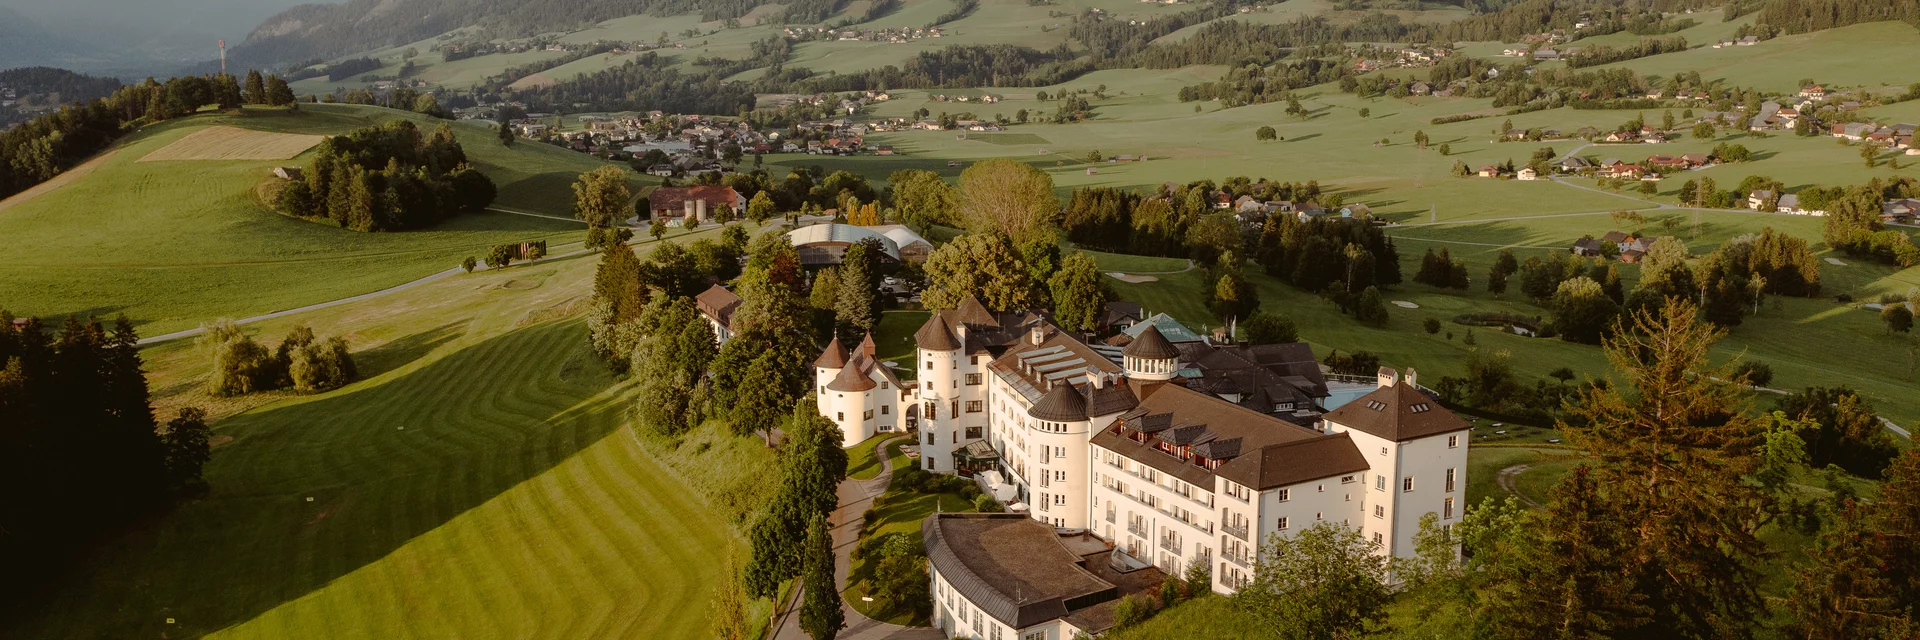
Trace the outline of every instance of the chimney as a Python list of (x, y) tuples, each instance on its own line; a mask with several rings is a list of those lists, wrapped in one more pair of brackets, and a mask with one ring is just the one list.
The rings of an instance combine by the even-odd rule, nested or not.
[(1106, 376), (1090, 366), (1086, 369), (1093, 389), (1103, 389), (1106, 382)]
[(1405, 371), (1404, 378), (1405, 383), (1410, 387), (1418, 388), (1416, 380), (1417, 373), (1411, 366)]
[(1378, 371), (1378, 385), (1381, 387), (1393, 387), (1397, 381), (1398, 374), (1395, 370), (1383, 366)]
[(1043, 324), (1035, 324), (1030, 331), (1030, 341), (1032, 345), (1037, 346), (1045, 342), (1046, 334)]

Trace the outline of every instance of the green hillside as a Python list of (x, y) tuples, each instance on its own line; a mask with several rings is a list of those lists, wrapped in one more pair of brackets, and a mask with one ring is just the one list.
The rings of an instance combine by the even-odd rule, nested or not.
[[(589, 285), (595, 260), (574, 258), (448, 278), (403, 293), (253, 325), (262, 340), (278, 339), (295, 322), (350, 339), (364, 380), (321, 395), (267, 398), (268, 405), (218, 422), (207, 478), (213, 491), (106, 545), (39, 599), (0, 613), (0, 637), (466, 637), (697, 637), (706, 626), (706, 602), (719, 576), (713, 564), (739, 545), (738, 533), (705, 500), (701, 477), (669, 469), (682, 461), (728, 469), (763, 469), (773, 455), (757, 439), (724, 437), (701, 455), (671, 455), (673, 443), (644, 442), (626, 423), (632, 385), (614, 380), (589, 353), (575, 302)], [(209, 368), (205, 356), (185, 340), (144, 349), (155, 392), (163, 404), (199, 385)], [(763, 600), (748, 615), (764, 620), (768, 608)]]
[[(64, 186), (0, 210), (0, 236), (8, 237), (15, 250), (0, 266), (0, 303), (15, 314), (54, 317), (75, 313), (128, 314), (148, 336), (188, 328), (219, 317), (243, 317), (373, 291), (447, 269), (495, 244), (544, 239), (554, 244), (577, 241), (584, 235), (578, 223), (502, 213), (463, 216), (430, 230), (398, 233), (356, 233), (280, 215), (263, 208), (254, 192), (273, 166), (304, 164), (306, 156), (286, 161), (189, 161), (137, 162), (145, 155), (205, 126), (222, 125), (276, 132), (334, 134), (396, 118), (410, 118), (432, 127), (422, 116), (376, 108), (341, 105), (306, 105), (297, 113), (253, 108), (240, 115), (204, 114), (149, 127), (126, 138), (94, 171)], [(455, 127), (470, 159), (500, 186), (500, 207), (564, 217), (571, 215), (570, 182), (601, 163), (587, 156), (531, 142), (505, 148), (488, 128), (459, 123)]]

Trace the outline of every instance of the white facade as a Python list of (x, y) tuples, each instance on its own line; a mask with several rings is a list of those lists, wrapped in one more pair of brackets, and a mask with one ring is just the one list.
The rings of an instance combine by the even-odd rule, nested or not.
[[(1177, 576), (1195, 562), (1210, 567), (1216, 591), (1231, 593), (1252, 577), (1261, 544), (1275, 535), (1287, 536), (1323, 521), (1351, 525), (1389, 557), (1411, 557), (1421, 517), (1434, 512), (1442, 524), (1457, 523), (1464, 511), (1468, 440), (1466, 424), (1418, 391), (1411, 369), (1405, 381), (1383, 369), (1378, 387), (1331, 410), (1318, 425), (1296, 425), (1181, 386), (1179, 354), (1156, 329), (1130, 343), (1119, 365), (1034, 315), (1021, 320), (966, 307), (936, 313), (916, 336), (918, 385), (900, 399), (918, 408), (922, 468), (939, 473), (955, 473), (956, 452), (982, 441), (999, 457), (993, 466), (1013, 485), (1028, 517), (1060, 529), (1084, 529), (1127, 555)], [(949, 596), (944, 580), (935, 575), (935, 624), (950, 636), (992, 638), (994, 621)], [(846, 425), (869, 409), (861, 398), (892, 397), (885, 388), (842, 395), (825, 382), (846, 377), (821, 367), (821, 411), (849, 430), (849, 444), (860, 441)], [(1066, 628), (1050, 628), (1050, 638), (1070, 638)], [(1000, 626), (1001, 639), (1028, 631)]]
[(1073, 640), (1083, 631), (1064, 619), (1057, 618), (1043, 623), (1016, 629), (988, 615), (959, 592), (930, 562), (928, 568), (934, 604), (930, 625), (941, 632), (942, 636), (950, 638), (972, 638), (980, 640)]

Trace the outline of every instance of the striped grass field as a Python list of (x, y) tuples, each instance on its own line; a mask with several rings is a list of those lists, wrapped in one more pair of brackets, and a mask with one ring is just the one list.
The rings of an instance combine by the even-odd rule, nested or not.
[(343, 390), (282, 403), (222, 421), (215, 434), (235, 438), (217, 449), (206, 474), (214, 492), (102, 551), (72, 574), (68, 583), (0, 625), (0, 637), (459, 638), (693, 637), (703, 634), (718, 567), (738, 540), (729, 527), (659, 463), (623, 424), (628, 386), (615, 381), (588, 354), (579, 319), (543, 323), (454, 344)]

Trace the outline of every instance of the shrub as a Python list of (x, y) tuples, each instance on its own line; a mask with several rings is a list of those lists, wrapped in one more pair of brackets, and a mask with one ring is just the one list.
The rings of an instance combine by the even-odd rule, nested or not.
[(478, 263), (477, 259), (472, 256), (468, 256), (462, 261), (461, 266), (466, 273), (470, 273), (477, 267)]
[(990, 495), (982, 493), (972, 499), (973, 506), (976, 511), (984, 513), (997, 513), (1002, 512), (1006, 509), (1001, 504)]
[(1736, 379), (1744, 379), (1746, 384), (1757, 387), (1765, 387), (1772, 381), (1773, 371), (1768, 363), (1757, 361), (1744, 361), (1734, 368), (1733, 373)]
[(1423, 321), (1423, 327), (1426, 332), (1430, 334), (1437, 334), (1441, 329), (1441, 323), (1438, 319), (1429, 317)]

